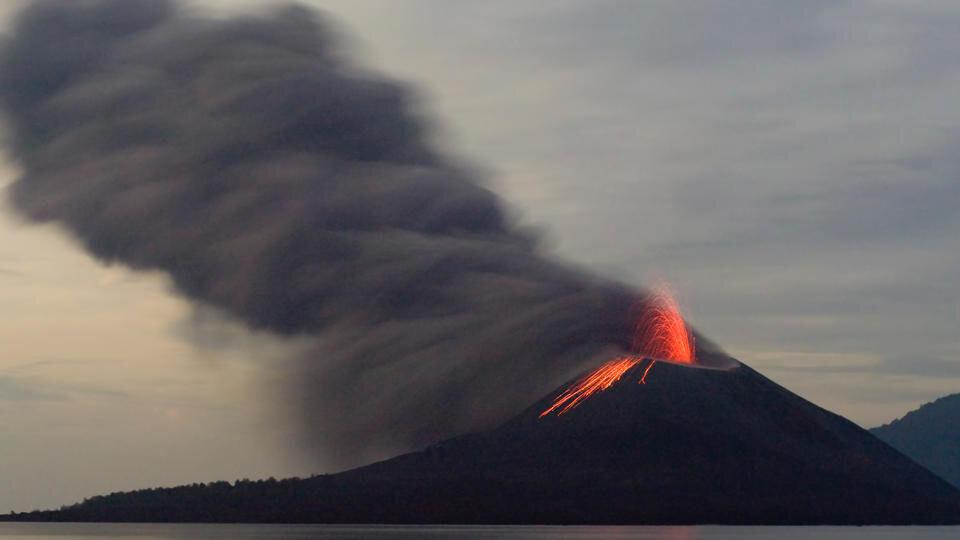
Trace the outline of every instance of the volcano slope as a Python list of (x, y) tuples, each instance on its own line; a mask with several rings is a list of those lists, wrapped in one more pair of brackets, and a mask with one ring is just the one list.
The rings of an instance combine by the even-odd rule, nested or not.
[(552, 394), (495, 431), (454, 439), (414, 453), (331, 477), (342, 485), (378, 486), (378, 495), (364, 489), (353, 505), (353, 514), (326, 515), (327, 519), (389, 521), (588, 523), (838, 523), (960, 523), (960, 492), (846, 419), (811, 404), (744, 365), (728, 370), (699, 369), (658, 362), (643, 385), (638, 384), (647, 360), (627, 372), (617, 383), (562, 415), (539, 416), (555, 401)]
[(657, 362), (642, 385), (638, 383), (650, 361), (642, 361), (624, 374), (617, 383), (562, 415), (541, 415), (568, 386), (563, 387), (495, 430), (455, 438), (413, 453), (341, 473), (298, 480), (225, 483), (148, 490), (97, 497), (59, 511), (8, 516), (4, 519), (91, 521), (170, 521), (639, 524), (682, 523), (773, 524), (901, 524), (960, 523), (960, 492), (846, 419), (811, 404), (744, 365), (726, 370), (701, 369)]

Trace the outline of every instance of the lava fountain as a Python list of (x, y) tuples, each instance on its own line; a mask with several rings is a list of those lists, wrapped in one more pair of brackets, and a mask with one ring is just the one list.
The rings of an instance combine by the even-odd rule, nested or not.
[(668, 285), (664, 283), (658, 286), (641, 307), (631, 350), (633, 356), (644, 357), (665, 360), (677, 363), (690, 364), (695, 363), (695, 340), (681, 316), (678, 306)]
[(607, 389), (617, 382), (625, 373), (648, 357), (650, 361), (639, 382), (644, 385), (647, 375), (658, 360), (684, 364), (696, 364), (695, 339), (682, 318), (676, 301), (668, 284), (662, 282), (637, 308), (639, 312), (630, 355), (609, 361), (573, 384), (557, 398), (551, 407), (541, 413), (540, 418), (556, 410), (558, 416), (564, 414), (591, 396)]

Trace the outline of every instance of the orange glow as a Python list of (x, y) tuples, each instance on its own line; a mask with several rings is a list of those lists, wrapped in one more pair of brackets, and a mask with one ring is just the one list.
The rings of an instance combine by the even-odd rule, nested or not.
[(662, 283), (648, 298), (638, 319), (631, 351), (633, 355), (691, 364), (695, 362), (695, 345), (693, 337), (689, 332), (668, 284)]
[(640, 384), (645, 384), (645, 380), (647, 375), (650, 371), (656, 362), (656, 360), (651, 360), (650, 364), (647, 367), (644, 371), (644, 372), (640, 380)]
[(639, 307), (643, 311), (639, 314), (630, 356), (617, 358), (605, 364), (576, 382), (559, 396), (551, 407), (541, 413), (540, 418), (556, 410), (558, 416), (567, 412), (591, 396), (607, 389), (617, 382), (625, 373), (646, 358), (651, 360), (640, 379), (640, 384), (645, 384), (645, 379), (657, 360), (664, 360), (678, 363), (693, 364), (696, 360), (694, 339), (683, 320), (668, 284), (662, 282)]
[(595, 393), (605, 390), (611, 386), (621, 378), (624, 373), (641, 361), (640, 357), (625, 357), (616, 359), (606, 363), (598, 369), (578, 381), (566, 390), (555, 402), (551, 407), (538, 416), (542, 417), (556, 410), (558, 415), (562, 415)]

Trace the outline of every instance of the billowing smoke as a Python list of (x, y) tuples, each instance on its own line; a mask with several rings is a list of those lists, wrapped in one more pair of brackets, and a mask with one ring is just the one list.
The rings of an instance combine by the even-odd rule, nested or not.
[(493, 424), (529, 404), (576, 372), (599, 364), (598, 355), (631, 345), (629, 311), (638, 296), (624, 287), (596, 279), (540, 255), (534, 240), (512, 224), (499, 200), (472, 175), (431, 148), (423, 122), (411, 110), (411, 95), (405, 87), (348, 64), (317, 14), (296, 6), (225, 20), (187, 15), (169, 0), (35, 1), (15, 22), (0, 57), (0, 97), (5, 108), (11, 151), (24, 170), (7, 193), (18, 209), (34, 221), (61, 223), (97, 258), (135, 268), (165, 270), (179, 294), (226, 312), (252, 327), (305, 338), (312, 344), (301, 360), (289, 397), (298, 401), (309, 436), (322, 447), (325, 457), (347, 464)]

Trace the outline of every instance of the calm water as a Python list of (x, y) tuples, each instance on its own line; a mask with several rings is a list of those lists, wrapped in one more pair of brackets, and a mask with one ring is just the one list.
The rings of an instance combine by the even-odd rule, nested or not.
[(499, 539), (510, 540), (559, 539), (568, 540), (663, 540), (804, 539), (813, 538), (827, 540), (869, 539), (898, 540), (960, 540), (960, 527), (736, 527), (714, 526), (671, 527), (555, 526), (457, 526), (273, 525), (121, 524), (16, 524), (0, 523), (0, 539), (64, 540), (102, 540), (106, 538), (118, 538), (148, 540), (213, 540), (230, 539), (301, 540), (324, 539), (349, 540), (372, 539), (399, 540), (423, 539), (432, 540)]

